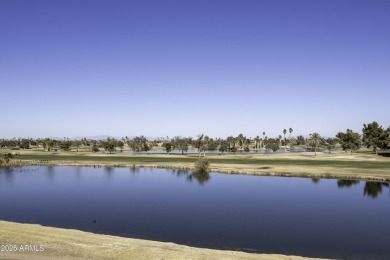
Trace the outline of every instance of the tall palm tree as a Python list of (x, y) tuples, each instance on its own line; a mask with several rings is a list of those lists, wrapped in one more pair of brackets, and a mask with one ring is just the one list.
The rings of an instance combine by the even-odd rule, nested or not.
[(244, 144), (246, 138), (242, 135), (244, 134), (239, 134), (237, 138), (238, 139), (237, 142), (238, 140), (238, 145), (242, 151)]
[(258, 137), (257, 135), (254, 139), (255, 143), (255, 150), (257, 151), (259, 147), (260, 141), (259, 135)]
[(286, 129), (283, 130), (284, 138), (285, 151), (286, 153), (286, 136), (285, 138), (287, 131)]
[(263, 132), (263, 138), (262, 147), (264, 148), (265, 134), (267, 133)]
[(282, 136), (280, 135), (279, 134), (278, 138), (280, 146), (281, 148), (281, 142), (282, 144), (281, 139), (282, 141)]
[(312, 133), (314, 134), (310, 134), (310, 138), (314, 145), (315, 149), (315, 157), (317, 153), (317, 148), (321, 140), (321, 136), (317, 133)]
[(290, 153), (291, 151), (291, 135), (293, 131), (293, 129), (291, 128), (289, 128), (289, 135), (290, 149)]

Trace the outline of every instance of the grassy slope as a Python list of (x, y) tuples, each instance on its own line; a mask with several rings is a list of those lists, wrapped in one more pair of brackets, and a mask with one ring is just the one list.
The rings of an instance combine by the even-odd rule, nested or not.
[[(232, 158), (232, 156), (221, 157), (210, 155), (206, 158), (213, 164), (229, 164), (258, 165), (262, 164), (271, 165), (294, 166), (331, 167), (353, 168), (372, 169), (390, 169), (390, 160), (386, 161), (355, 161), (328, 159), (330, 160), (312, 159), (308, 159), (302, 158), (298, 160), (294, 160), (287, 158), (263, 158), (245, 157), (236, 154), (237, 158)], [(122, 156), (114, 154), (102, 156), (74, 155), (49, 154), (45, 155), (31, 154), (27, 154), (19, 158), (25, 160), (41, 160), (64, 161), (82, 161), (91, 162), (95, 161), (132, 164), (147, 163), (194, 163), (199, 157), (184, 155), (181, 157), (175, 155), (163, 157), (164, 156), (148, 155)]]
[(0, 252), (0, 259), (28, 259), (32, 260), (41, 259), (140, 259), (259, 259), (280, 260), (310, 259), (296, 256), (288, 256), (268, 254), (252, 254), (241, 252), (196, 248), (174, 244), (144, 240), (101, 235), (74, 230), (46, 227), (30, 224), (22, 224), (0, 221), (0, 245), (24, 245), (28, 244), (41, 245), (45, 248), (43, 252)]

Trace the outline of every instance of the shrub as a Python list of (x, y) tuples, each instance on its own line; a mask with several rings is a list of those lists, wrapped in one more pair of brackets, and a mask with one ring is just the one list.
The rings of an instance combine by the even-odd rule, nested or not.
[(210, 169), (209, 168), (209, 161), (203, 159), (199, 159), (199, 160), (195, 162), (195, 173), (209, 173)]
[(9, 163), (10, 159), (14, 158), (12, 157), (14, 156), (10, 153), (5, 153), (4, 152), (3, 157), (6, 163)]
[(92, 151), (96, 153), (97, 152), (99, 152), (99, 149), (97, 145), (95, 143), (92, 147)]

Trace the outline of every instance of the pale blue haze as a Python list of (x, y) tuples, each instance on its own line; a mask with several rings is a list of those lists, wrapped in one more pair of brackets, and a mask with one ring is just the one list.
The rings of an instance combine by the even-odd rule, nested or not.
[(200, 133), (224, 137), (241, 133), (252, 137), (266, 132), (268, 136), (277, 136), (286, 128), (292, 127), (295, 134), (306, 135), (315, 131), (330, 137), (340, 131), (349, 128), (360, 132), (363, 124), (375, 120), (387, 128), (390, 124), (389, 105), (390, 94), (390, 1), (329, 0), (317, 1), (126, 1), (36, 1), (0, 0), (0, 138), (26, 137), (98, 135), (127, 136), (141, 135), (154, 136), (195, 135)]

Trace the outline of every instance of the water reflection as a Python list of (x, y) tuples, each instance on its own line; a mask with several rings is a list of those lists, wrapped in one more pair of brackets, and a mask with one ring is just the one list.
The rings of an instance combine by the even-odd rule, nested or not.
[(191, 181), (196, 180), (199, 184), (203, 185), (210, 180), (210, 174), (205, 172), (190, 172), (186, 170), (181, 170), (177, 169), (179, 170), (173, 170), (173, 172), (176, 176), (181, 177), (186, 177), (188, 181), (193, 182)]
[(320, 178), (311, 178), (313, 184), (318, 184), (320, 180)]
[(48, 167), (47, 165), (47, 169), (46, 173), (47, 179), (51, 182), (53, 182), (55, 177), (54, 169), (55, 169), (53, 165), (49, 165)]
[(341, 188), (346, 187), (350, 187), (354, 185), (356, 185), (360, 183), (360, 181), (354, 180), (338, 180), (337, 183), (338, 187)]
[[(196, 174), (190, 171), (181, 170), (137, 168), (98, 168), (52, 167), (55, 182), (50, 182), (47, 175), (48, 167), (25, 167), (23, 171), (15, 170), (6, 176), (5, 170), (0, 169), (0, 219), (18, 222), (26, 222), (57, 227), (77, 229), (95, 233), (112, 234), (197, 246), (271, 253), (337, 259), (390, 259), (390, 246), (388, 238), (390, 227), (387, 223), (390, 215), (388, 183), (327, 179), (293, 178), (220, 174)], [(72, 177), (80, 171), (82, 180)]]
[(376, 198), (379, 194), (383, 193), (382, 192), (383, 187), (389, 187), (389, 183), (373, 182), (367, 182), (365, 183), (364, 192), (364, 196), (369, 196), (367, 197)]
[(132, 175), (137, 175), (139, 172), (139, 168), (134, 167), (130, 167), (129, 169), (131, 174), (132, 172)]
[(202, 185), (209, 181), (210, 179), (210, 174), (206, 172), (192, 172), (192, 173), (188, 175), (188, 180), (191, 181), (194, 179), (197, 180), (198, 183)]
[[(366, 181), (364, 187), (363, 197), (364, 196), (374, 198), (374, 199), (378, 197), (378, 195), (382, 193), (383, 189), (383, 187), (390, 187), (390, 183), (380, 182), (376, 182)], [(360, 181), (356, 180), (339, 180), (338, 179), (337, 184), (339, 188), (349, 188), (360, 183)]]
[(114, 168), (112, 167), (106, 167), (102, 168), (104, 169), (105, 176), (108, 181), (111, 181), (112, 180)]

